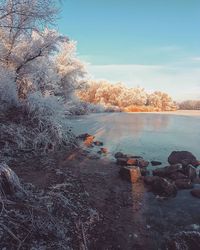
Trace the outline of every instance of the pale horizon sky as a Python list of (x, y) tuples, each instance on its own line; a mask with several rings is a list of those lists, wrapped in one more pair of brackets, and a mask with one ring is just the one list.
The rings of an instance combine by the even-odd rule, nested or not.
[(114, 82), (123, 82), (130, 87), (140, 86), (150, 91), (160, 90), (169, 93), (175, 100), (192, 99), (200, 99), (200, 0), (150, 0), (83, 0), (63, 0), (61, 7), (62, 10), (58, 24), (59, 31), (73, 40), (77, 41), (77, 51), (79, 58), (87, 63), (87, 68), (92, 78), (99, 79), (104, 79)]

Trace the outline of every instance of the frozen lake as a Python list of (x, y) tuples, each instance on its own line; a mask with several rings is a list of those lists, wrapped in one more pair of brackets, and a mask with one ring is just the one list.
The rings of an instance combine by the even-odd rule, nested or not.
[(177, 150), (184, 150), (191, 151), (200, 160), (200, 152), (199, 148), (200, 140), (200, 111), (193, 112), (178, 111), (180, 112), (166, 113), (104, 113), (81, 116), (72, 120), (71, 119), (73, 130), (75, 134), (87, 133), (97, 136), (95, 138), (104, 142), (104, 146), (108, 148), (111, 155), (118, 151), (142, 156), (148, 160), (159, 160), (166, 164), (167, 158), (172, 151)]

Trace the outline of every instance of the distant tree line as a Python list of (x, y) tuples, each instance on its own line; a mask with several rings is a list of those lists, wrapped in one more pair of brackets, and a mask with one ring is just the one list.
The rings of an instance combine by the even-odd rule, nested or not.
[(180, 103), (179, 104), (179, 109), (184, 110), (200, 110), (200, 100), (188, 100), (184, 101)]
[(98, 81), (92, 80), (87, 85), (84, 90), (78, 91), (78, 95), (82, 101), (88, 102), (94, 104), (99, 104), (107, 108), (110, 107), (116, 107), (124, 111), (167, 111), (176, 110), (177, 106), (170, 96), (166, 93), (158, 91), (151, 93), (147, 93), (144, 88), (137, 87), (133, 88), (127, 88), (124, 84), (120, 83), (113, 84), (107, 81), (102, 80)]

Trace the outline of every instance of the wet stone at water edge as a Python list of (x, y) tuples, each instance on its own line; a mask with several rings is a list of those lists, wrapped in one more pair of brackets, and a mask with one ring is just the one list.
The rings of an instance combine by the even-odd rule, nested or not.
[(124, 179), (132, 183), (136, 183), (140, 178), (141, 176), (140, 168), (136, 166), (124, 166), (126, 167), (122, 167), (119, 172), (119, 175)]

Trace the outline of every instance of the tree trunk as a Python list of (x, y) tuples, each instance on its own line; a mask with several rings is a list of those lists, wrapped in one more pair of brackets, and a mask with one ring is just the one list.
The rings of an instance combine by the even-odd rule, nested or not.
[(16, 192), (19, 192), (24, 193), (24, 191), (21, 185), (18, 177), (15, 173), (15, 172), (10, 169), (7, 164), (3, 163), (0, 163), (0, 196), (13, 195), (15, 195)]

